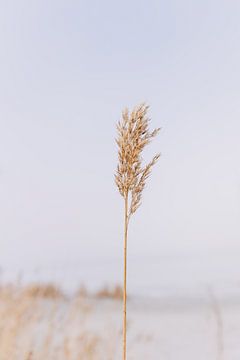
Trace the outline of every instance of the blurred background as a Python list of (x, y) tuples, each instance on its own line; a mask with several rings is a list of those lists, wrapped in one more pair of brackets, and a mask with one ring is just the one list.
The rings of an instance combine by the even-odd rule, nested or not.
[(93, 288), (105, 284), (122, 282), (122, 253), (123, 203), (114, 183), (114, 173), (117, 161), (117, 151), (114, 139), (116, 135), (115, 125), (120, 118), (122, 109), (146, 101), (150, 106), (151, 127), (163, 127), (159, 137), (153, 142), (146, 155), (146, 161), (156, 152), (161, 151), (161, 160), (154, 170), (144, 195), (143, 204), (131, 223), (129, 241), (129, 291), (138, 294), (158, 295), (163, 289), (194, 288), (210, 283), (240, 285), (239, 240), (240, 190), (239, 145), (240, 117), (239, 98), (240, 88), (239, 3), (235, 1), (167, 1), (124, 1), (120, 2), (102, 1), (0, 1), (1, 82), (0, 89), (0, 232), (1, 244), (0, 261), (2, 278), (8, 280), (20, 278), (24, 281), (41, 280), (59, 282), (69, 290), (84, 283)]
[(121, 296), (123, 249), (123, 202), (114, 183), (114, 173), (117, 165), (116, 126), (123, 109), (145, 102), (150, 105), (151, 127), (162, 127), (160, 134), (147, 150), (144, 160), (148, 161), (159, 150), (162, 155), (147, 184), (142, 205), (130, 223), (128, 250), (128, 290), (129, 294), (128, 359), (238, 360), (240, 355), (239, 343), (240, 325), (239, 311), (240, 291), (240, 172), (239, 157), (240, 109), (239, 105), (240, 85), (240, 3), (234, 0), (168, 1), (52, 0), (7, 0), (0, 0), (0, 283), (0, 360), (54, 360), (119, 359), (121, 352)]

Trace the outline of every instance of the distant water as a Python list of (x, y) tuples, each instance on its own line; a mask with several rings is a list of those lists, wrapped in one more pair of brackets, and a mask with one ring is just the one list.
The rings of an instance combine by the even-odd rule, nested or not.
[[(171, 296), (175, 297), (188, 296), (202, 296), (210, 286), (223, 295), (233, 297), (240, 296), (240, 262), (237, 254), (229, 256), (166, 256), (161, 258), (153, 257), (129, 257), (128, 262), (128, 285), (129, 293), (140, 296), (153, 297)], [(4, 266), (1, 276), (3, 282), (12, 281), (21, 281), (22, 283), (35, 282), (46, 282), (51, 281), (62, 287), (67, 291), (74, 291), (83, 284), (92, 292), (103, 286), (107, 285), (111, 286), (122, 283), (122, 258), (112, 258), (98, 257), (80, 257), (78, 261), (56, 263), (52, 264), (47, 263), (32, 267), (25, 263), (22, 267)]]

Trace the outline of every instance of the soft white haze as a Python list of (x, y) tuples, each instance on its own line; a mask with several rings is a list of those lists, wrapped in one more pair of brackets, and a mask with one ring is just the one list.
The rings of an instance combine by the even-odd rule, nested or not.
[[(88, 282), (97, 277), (106, 282), (121, 279), (122, 235), (122, 200), (116, 189), (113, 176), (116, 166), (115, 125), (120, 116), (122, 108), (147, 101), (151, 106), (152, 127), (162, 126), (161, 134), (148, 149), (147, 158), (161, 150), (162, 158), (154, 169), (143, 198), (143, 204), (131, 223), (129, 237), (130, 281), (140, 288), (141, 271), (149, 268), (151, 278), (157, 277), (153, 264), (161, 264), (161, 278), (166, 283), (179, 274), (179, 279), (194, 272), (198, 258), (197, 273), (207, 269), (206, 280), (213, 273), (234, 275), (240, 274), (239, 256), (240, 252), (240, 145), (239, 141), (240, 127), (240, 2), (231, 0), (171, 1), (85, 1), (61, 0), (9, 1), (0, 0), (0, 237), (1, 241), (0, 264), (6, 273), (23, 271), (27, 277), (30, 272), (53, 271), (61, 275), (69, 269), (76, 281)], [(180, 261), (187, 271), (182, 275)], [(214, 268), (214, 259), (221, 264)], [(138, 266), (143, 259), (146, 265)]]

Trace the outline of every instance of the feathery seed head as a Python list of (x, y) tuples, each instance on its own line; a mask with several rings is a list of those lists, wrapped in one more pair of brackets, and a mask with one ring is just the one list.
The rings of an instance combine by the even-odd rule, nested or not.
[(129, 217), (136, 212), (141, 203), (142, 193), (153, 166), (159, 158), (160, 154), (156, 155), (149, 164), (142, 166), (142, 160), (141, 156), (143, 150), (159, 132), (159, 128), (151, 132), (149, 130), (149, 122), (150, 120), (147, 116), (147, 112), (150, 107), (143, 103), (133, 109), (133, 110), (130, 114), (127, 108), (122, 113), (122, 120), (118, 122), (117, 127), (118, 136), (116, 140), (118, 147), (118, 155), (119, 161), (115, 177), (115, 181), (121, 195), (125, 198), (131, 195), (131, 201), (129, 213)]

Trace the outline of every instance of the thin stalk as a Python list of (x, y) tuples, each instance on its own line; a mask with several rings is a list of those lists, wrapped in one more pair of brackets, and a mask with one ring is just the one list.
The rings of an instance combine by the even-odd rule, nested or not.
[(125, 197), (125, 204), (124, 209), (125, 213), (124, 220), (124, 273), (123, 284), (124, 282), (123, 291), (123, 351), (122, 360), (126, 360), (126, 332), (127, 322), (126, 324), (127, 316), (127, 248), (128, 228), (128, 192)]
[(148, 106), (144, 104), (141, 104), (130, 113), (126, 108), (122, 115), (122, 120), (118, 122), (117, 127), (118, 136), (116, 140), (118, 147), (118, 161), (117, 170), (115, 176), (115, 181), (121, 196), (124, 198), (124, 215), (124, 258), (123, 291), (123, 345), (122, 360), (126, 360), (126, 355), (127, 307), (127, 252), (128, 226), (130, 218), (137, 210), (141, 203), (142, 193), (145, 187), (147, 179), (151, 172), (153, 166), (159, 158), (160, 154), (154, 156), (152, 160), (148, 164), (143, 166), (142, 161), (142, 153), (145, 147), (158, 133), (160, 129), (156, 129), (153, 131), (149, 131), (149, 119), (147, 116)]

